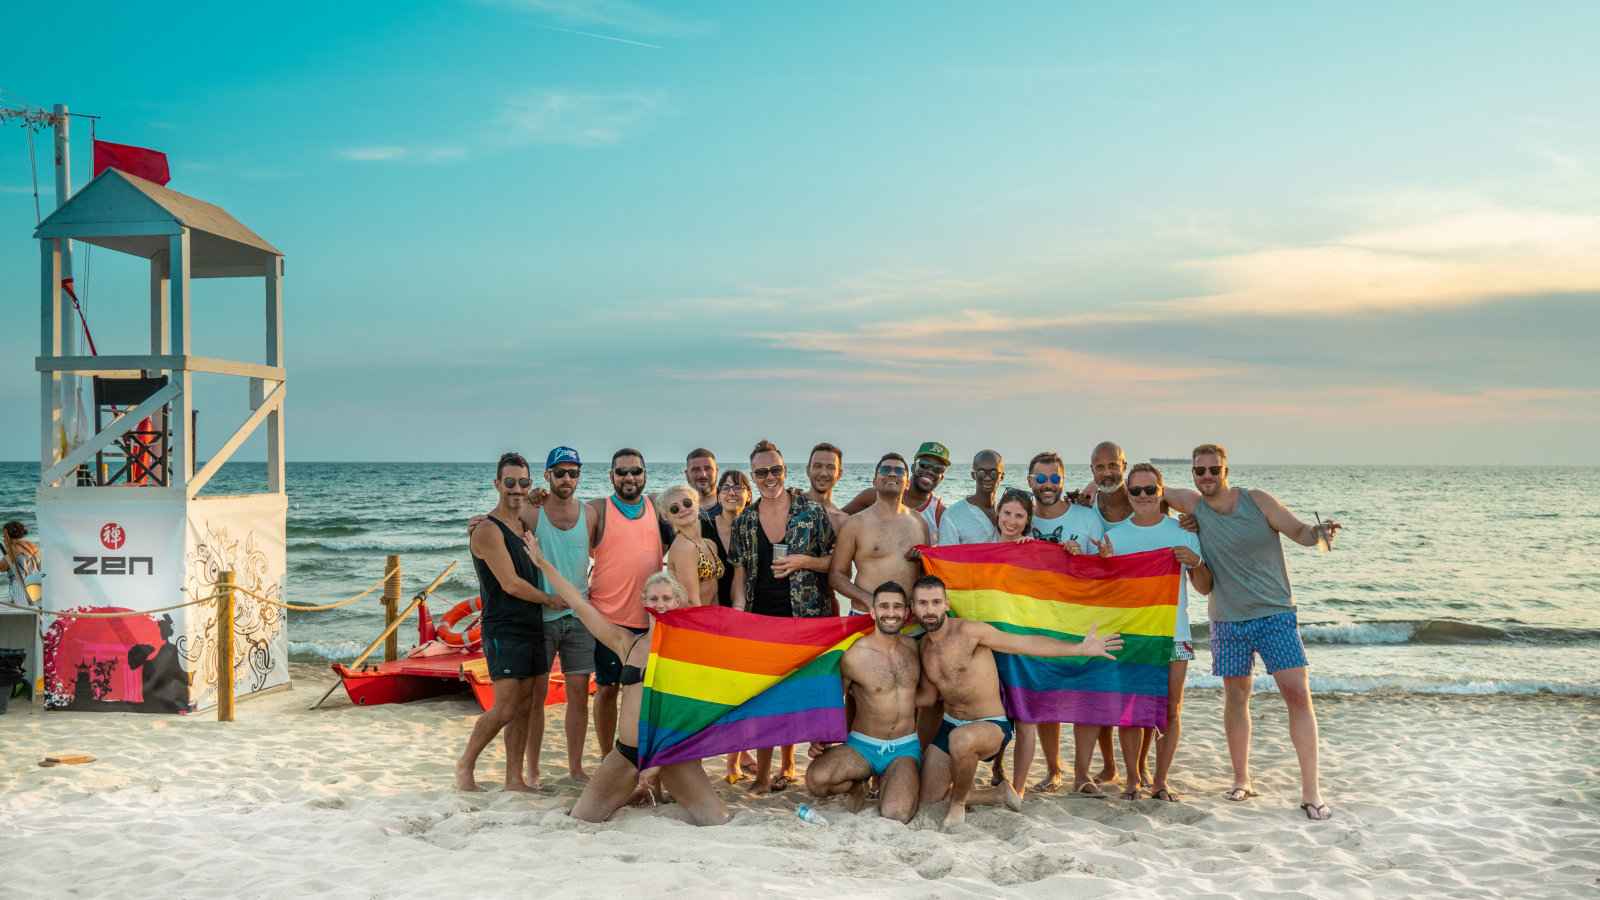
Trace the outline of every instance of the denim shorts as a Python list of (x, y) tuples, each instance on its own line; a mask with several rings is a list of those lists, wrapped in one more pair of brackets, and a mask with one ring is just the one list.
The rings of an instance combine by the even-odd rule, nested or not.
[(1212, 622), (1210, 636), (1213, 675), (1223, 677), (1249, 676), (1253, 674), (1255, 656), (1259, 654), (1269, 674), (1288, 669), (1308, 666), (1307, 660), (1298, 628), (1296, 611), (1289, 611), (1268, 616), (1237, 622)]
[(595, 640), (575, 614), (545, 621), (543, 627), (545, 654), (547, 660), (553, 663), (559, 659), (562, 673), (574, 675), (589, 674), (595, 671)]

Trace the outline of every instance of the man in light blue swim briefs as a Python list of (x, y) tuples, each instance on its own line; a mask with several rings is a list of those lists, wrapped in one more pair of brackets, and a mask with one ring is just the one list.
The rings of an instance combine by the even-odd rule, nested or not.
[(875, 630), (854, 643), (843, 655), (841, 667), (851, 730), (846, 743), (833, 746), (812, 762), (806, 772), (807, 788), (818, 798), (848, 794), (847, 806), (854, 813), (866, 805), (869, 779), (876, 775), (880, 780), (880, 815), (907, 823), (917, 812), (921, 753), (917, 732), (915, 700), (921, 669), (915, 641), (899, 633), (909, 613), (906, 589), (892, 580), (879, 584), (872, 594), (871, 611), (876, 624)]

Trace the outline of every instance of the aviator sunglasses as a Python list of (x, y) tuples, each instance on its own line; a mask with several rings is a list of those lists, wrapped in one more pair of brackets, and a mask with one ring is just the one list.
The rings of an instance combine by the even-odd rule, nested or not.
[(1220, 465), (1214, 465), (1212, 466), (1194, 466), (1193, 471), (1195, 476), (1201, 476), (1208, 473), (1213, 476), (1217, 476), (1221, 474), (1225, 467)]
[(531, 478), (521, 478), (507, 477), (501, 482), (506, 489), (514, 489), (519, 487), (525, 489), (530, 488), (532, 484)]
[(884, 464), (877, 467), (877, 474), (881, 476), (890, 477), (904, 477), (906, 474), (906, 469), (902, 466)]

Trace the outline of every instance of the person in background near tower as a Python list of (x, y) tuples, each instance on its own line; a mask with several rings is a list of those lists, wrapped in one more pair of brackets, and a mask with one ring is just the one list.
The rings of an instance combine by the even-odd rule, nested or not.
[(1290, 734), (1301, 770), (1301, 810), (1311, 821), (1331, 819), (1331, 810), (1320, 795), (1318, 729), (1308, 678), (1307, 665), (1281, 539), (1283, 536), (1303, 546), (1329, 546), (1341, 525), (1331, 519), (1318, 525), (1302, 522), (1266, 491), (1230, 486), (1226, 449), (1217, 444), (1201, 444), (1192, 453), (1193, 478), (1198, 491), (1168, 489), (1166, 499), (1173, 508), (1193, 515), (1197, 521), (1202, 555), (1214, 576), (1209, 608), (1212, 673), (1224, 680), (1224, 725), (1233, 771), (1233, 785), (1224, 797), (1237, 802), (1255, 796), (1248, 773), (1252, 723), (1249, 711), (1255, 657), (1259, 654), (1288, 708)]

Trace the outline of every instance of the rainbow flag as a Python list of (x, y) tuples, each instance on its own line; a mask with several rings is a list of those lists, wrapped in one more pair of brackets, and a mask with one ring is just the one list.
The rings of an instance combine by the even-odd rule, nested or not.
[(702, 606), (676, 610), (656, 617), (643, 689), (639, 729), (639, 764), (641, 768), (701, 759), (735, 751), (814, 741), (841, 741), (848, 735), (839, 662), (845, 650), (875, 625), (870, 617), (799, 619), (768, 617), (717, 606)]
[(1005, 706), (1012, 719), (1025, 722), (1056, 722), (1165, 728), (1170, 660), (1182, 570), (1171, 550), (1156, 550), (1103, 559), (1090, 555), (1069, 556), (1052, 542), (1032, 542), (926, 547), (922, 549), (926, 570), (946, 581), (952, 612), (961, 618), (986, 622), (1006, 631), (1077, 641), (1095, 624), (1101, 633), (1121, 632), (1125, 644), (1117, 659), (1047, 658), (995, 653)]

